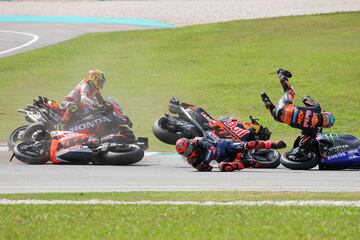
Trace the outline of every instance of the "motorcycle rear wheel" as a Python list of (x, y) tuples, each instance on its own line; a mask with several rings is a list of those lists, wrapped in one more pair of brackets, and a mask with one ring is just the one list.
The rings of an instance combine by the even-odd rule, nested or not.
[(155, 121), (152, 129), (155, 136), (156, 137), (161, 141), (167, 144), (174, 145), (176, 144), (176, 142), (178, 139), (186, 137), (186, 136), (184, 133), (180, 132), (176, 133), (172, 133), (165, 129), (161, 126), (161, 121), (163, 117), (161, 117), (157, 119)]
[(276, 168), (280, 165), (280, 161), (281, 155), (276, 149), (261, 149), (257, 150), (251, 151), (249, 153), (249, 158), (250, 156), (251, 160), (255, 161), (259, 164), (259, 168)]
[(18, 142), (23, 140), (23, 136), (25, 131), (28, 127), (28, 125), (24, 125), (15, 129), (10, 135), (8, 139), (8, 147), (12, 152), (15, 146)]
[(39, 122), (36, 122), (32, 124), (25, 130), (23, 137), (23, 142), (33, 142), (35, 141), (34, 136), (35, 133), (42, 131), (48, 131), (48, 129), (43, 123)]
[(282, 155), (280, 160), (281, 164), (287, 168), (294, 170), (307, 170), (313, 168), (318, 165), (319, 162), (317, 154), (311, 152), (311, 157), (306, 159), (298, 158), (294, 158), (296, 157), (292, 154), (292, 150), (287, 152), (286, 152)]
[(111, 165), (128, 165), (136, 163), (140, 161), (144, 156), (144, 150), (137, 145), (133, 144), (122, 144), (118, 147), (110, 148), (110, 150), (104, 154), (105, 163)]
[(45, 151), (43, 154), (33, 151), (31, 151), (31, 144), (22, 142), (17, 144), (16, 144), (13, 149), (13, 152), (16, 158), (21, 161), (28, 164), (45, 164), (49, 159), (49, 153)]

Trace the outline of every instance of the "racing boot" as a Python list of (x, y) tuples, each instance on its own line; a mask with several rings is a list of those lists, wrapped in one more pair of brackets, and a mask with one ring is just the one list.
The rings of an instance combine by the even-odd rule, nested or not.
[(264, 103), (266, 108), (272, 113), (273, 109), (275, 108), (274, 104), (273, 104), (268, 96), (265, 92), (261, 92), (261, 96), (262, 100)]
[(241, 162), (221, 162), (219, 165), (219, 167), (220, 171), (225, 172), (231, 172), (237, 170), (241, 170), (245, 168), (244, 164)]
[(292, 76), (291, 72), (287, 70), (280, 68), (277, 71), (277, 73), (279, 77), (279, 78), (281, 81), (287, 79), (291, 78)]

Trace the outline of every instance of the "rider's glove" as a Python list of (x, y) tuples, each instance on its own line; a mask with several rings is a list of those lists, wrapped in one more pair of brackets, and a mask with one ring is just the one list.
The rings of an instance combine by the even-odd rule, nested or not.
[(278, 77), (279, 75), (280, 80), (283, 79), (287, 79), (292, 77), (292, 74), (287, 70), (280, 68), (277, 70)]
[(283, 141), (281, 140), (275, 143), (273, 143), (271, 147), (277, 149), (287, 148), (286, 147), (286, 143)]

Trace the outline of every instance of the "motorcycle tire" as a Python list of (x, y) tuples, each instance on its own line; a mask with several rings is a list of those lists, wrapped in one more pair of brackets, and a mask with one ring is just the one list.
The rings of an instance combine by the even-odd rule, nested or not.
[(50, 153), (46, 152), (43, 154), (39, 154), (34, 152), (28, 151), (24, 148), (25, 145), (25, 147), (30, 144), (22, 142), (17, 144), (16, 144), (13, 149), (13, 152), (16, 158), (21, 161), (28, 164), (44, 164), (49, 161), (49, 154)]
[(161, 141), (167, 144), (174, 145), (176, 144), (176, 142), (178, 139), (186, 137), (186, 135), (185, 134), (180, 132), (178, 133), (172, 133), (165, 129), (160, 125), (160, 122), (163, 117), (160, 117), (155, 121), (152, 129), (155, 136), (156, 137)]
[(111, 149), (107, 152), (104, 155), (105, 163), (111, 165), (128, 165), (136, 163), (140, 161), (144, 156), (144, 150), (137, 145), (133, 144), (128, 144), (126, 148), (115, 149)]
[(8, 139), (8, 147), (12, 152), (15, 146), (18, 142), (23, 140), (23, 136), (25, 131), (28, 127), (28, 125), (24, 125), (15, 129), (10, 135)]
[(314, 152), (313, 155), (310, 159), (303, 160), (301, 159), (296, 159), (296, 161), (289, 159), (289, 155), (291, 154), (291, 151), (287, 152), (285, 152), (281, 157), (280, 161), (283, 166), (290, 169), (295, 170), (307, 170), (313, 168), (317, 166), (319, 162), (318, 157)]
[(281, 155), (276, 149), (260, 149), (258, 150), (250, 151), (248, 154), (251, 159), (251, 160), (255, 161), (259, 164), (259, 168), (276, 168), (280, 165), (280, 161)]
[(48, 129), (43, 123), (39, 122), (36, 122), (32, 124), (25, 130), (23, 137), (23, 142), (34, 142), (33, 136), (34, 134), (35, 133), (42, 130), (47, 131)]

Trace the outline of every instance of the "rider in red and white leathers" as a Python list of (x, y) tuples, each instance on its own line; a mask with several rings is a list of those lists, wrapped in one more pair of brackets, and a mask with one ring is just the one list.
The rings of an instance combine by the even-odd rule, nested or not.
[(89, 75), (86, 77), (67, 95), (62, 103), (62, 107), (66, 110), (62, 118), (61, 123), (59, 128), (62, 129), (66, 128), (73, 120), (83, 115), (88, 113), (92, 110), (100, 109), (107, 106), (105, 101), (101, 95), (99, 90), (103, 88), (106, 79), (105, 78), (104, 73), (97, 69), (89, 70)]

